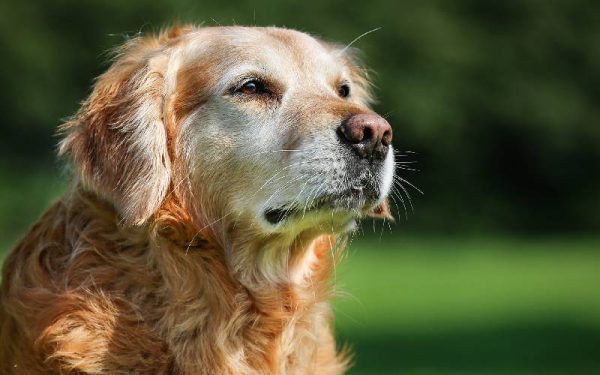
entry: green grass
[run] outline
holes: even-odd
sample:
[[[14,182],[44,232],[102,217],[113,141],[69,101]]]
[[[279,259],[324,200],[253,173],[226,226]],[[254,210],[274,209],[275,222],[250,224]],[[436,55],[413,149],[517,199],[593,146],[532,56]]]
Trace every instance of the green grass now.
[[[360,240],[353,243],[348,257],[337,270],[337,284],[345,293],[336,301],[337,334],[342,340],[352,345],[356,354],[353,374],[478,374],[600,374],[600,240],[591,238],[555,238],[532,240],[488,239],[391,239],[384,236],[382,240]]]

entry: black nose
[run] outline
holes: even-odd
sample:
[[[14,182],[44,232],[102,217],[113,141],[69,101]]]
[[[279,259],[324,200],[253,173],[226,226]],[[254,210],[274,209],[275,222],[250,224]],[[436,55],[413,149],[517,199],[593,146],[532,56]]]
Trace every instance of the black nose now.
[[[339,136],[352,147],[359,156],[363,158],[378,159],[384,159],[387,153],[393,137],[392,128],[386,120],[377,114],[368,114],[364,113],[353,115],[343,122],[338,131]]]

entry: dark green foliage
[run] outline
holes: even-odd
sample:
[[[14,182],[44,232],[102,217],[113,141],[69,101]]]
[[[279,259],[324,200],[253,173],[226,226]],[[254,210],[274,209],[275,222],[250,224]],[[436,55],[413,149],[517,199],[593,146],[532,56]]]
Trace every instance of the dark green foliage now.
[[[401,226],[402,230],[444,232],[484,231],[519,232],[592,231],[600,229],[600,106],[600,3],[593,1],[476,1],[472,0],[403,2],[391,1],[262,1],[216,2],[151,0],[117,1],[91,0],[18,1],[11,0],[0,3],[0,83],[1,123],[0,152],[3,168],[27,179],[25,165],[44,169],[53,158],[56,126],[77,109],[78,103],[88,95],[92,79],[108,67],[107,50],[139,32],[152,32],[176,21],[215,24],[247,24],[288,26],[320,35],[327,39],[347,43],[366,31],[382,27],[353,44],[363,50],[366,63],[372,70],[379,102],[376,107],[394,125],[396,149],[417,151],[419,173],[399,171],[426,192],[425,197],[415,197],[416,212]]]

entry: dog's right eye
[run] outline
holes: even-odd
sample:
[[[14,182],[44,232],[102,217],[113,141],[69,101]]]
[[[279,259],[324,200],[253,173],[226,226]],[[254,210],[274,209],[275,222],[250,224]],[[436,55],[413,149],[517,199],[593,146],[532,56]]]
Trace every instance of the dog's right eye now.
[[[339,86],[338,91],[339,96],[343,98],[347,98],[350,94],[350,86],[346,83],[344,83]]]
[[[269,94],[270,92],[266,87],[266,85],[261,81],[257,79],[252,79],[245,82],[239,87],[233,93],[247,95],[265,94]]]

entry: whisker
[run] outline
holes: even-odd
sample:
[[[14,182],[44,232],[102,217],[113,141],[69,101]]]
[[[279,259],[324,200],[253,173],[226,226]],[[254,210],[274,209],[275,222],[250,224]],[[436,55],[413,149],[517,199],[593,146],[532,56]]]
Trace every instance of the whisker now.
[[[412,198],[411,196],[405,187],[404,187],[400,182],[398,186],[400,187],[400,188],[404,193],[406,197],[411,208],[412,213],[414,213],[414,207],[412,203]]]
[[[412,167],[408,166],[398,165],[396,167],[395,165],[395,170],[413,172],[419,172],[421,171],[417,168]]]
[[[414,189],[422,195],[424,195],[423,191],[422,191],[410,182],[407,180],[403,178],[398,176],[394,176],[394,180],[395,178],[401,185],[403,181],[405,183]]]
[[[392,194],[390,195],[394,196],[395,195],[400,201],[404,209],[405,217],[406,220],[408,220],[408,212],[404,197],[402,195],[399,190],[395,187],[394,187],[391,192]]]
[[[381,29],[381,27],[377,27],[377,28],[370,30],[360,35],[353,40],[342,49],[338,54],[339,55],[341,55],[349,48],[355,43],[362,38],[369,34],[377,31]]]

